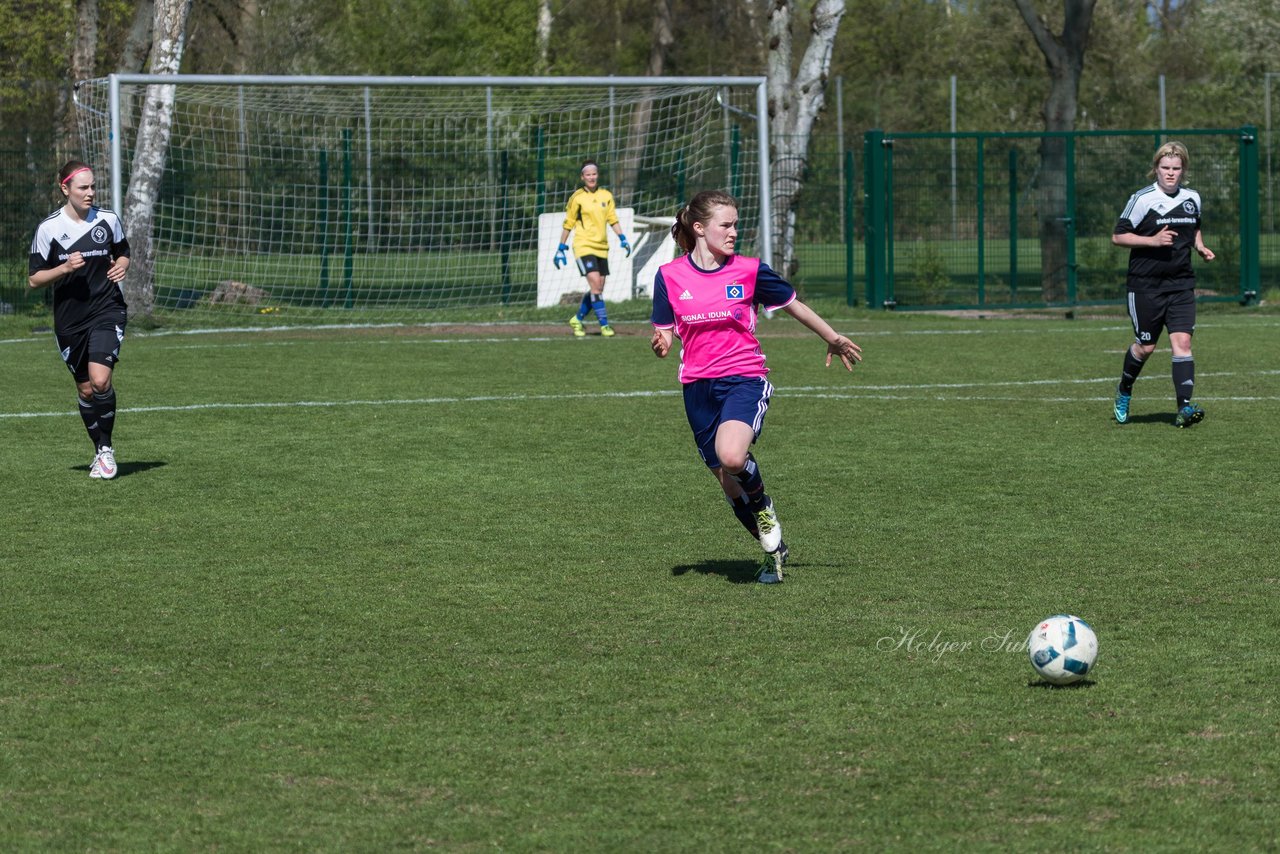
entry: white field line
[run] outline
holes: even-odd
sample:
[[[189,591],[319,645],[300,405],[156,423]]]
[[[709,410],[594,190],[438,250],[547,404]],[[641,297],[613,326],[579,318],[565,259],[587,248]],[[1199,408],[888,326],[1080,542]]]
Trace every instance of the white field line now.
[[[1074,403],[1112,400],[1113,395],[1109,387],[1116,377],[1099,378],[949,383],[899,384],[864,386],[801,386],[779,388],[781,397],[804,397],[857,400],[1010,401],[1029,403]],[[188,412],[271,409],[397,406],[429,406],[447,404],[506,402],[532,402],[673,397],[680,393],[677,389],[584,393],[449,396],[416,398],[358,399],[327,401],[267,401],[243,403],[215,402],[180,405],[161,405],[120,408],[123,413]],[[1029,397],[979,393],[985,389],[1059,387],[1065,385],[1088,385],[1101,383],[1108,384],[1107,394],[1100,396],[1070,397],[1056,396]],[[1280,401],[1280,396],[1216,396],[1200,395],[1196,400],[1222,402],[1253,402]],[[72,411],[45,411],[41,412],[0,412],[0,420],[79,415]],[[1280,369],[1245,372],[1202,372],[1200,377],[1245,376],[1280,376]],[[975,394],[949,394],[958,391],[980,392]],[[1140,381],[1157,381],[1156,377],[1142,377]]]
[[[180,330],[132,331],[127,334],[131,340],[228,334],[264,335],[299,331],[402,330],[467,327],[478,327],[500,331],[503,327],[530,326],[528,322],[514,321],[460,322],[292,325],[264,327],[233,327]],[[1130,333],[1133,328],[1126,323],[1104,326],[1089,326],[1087,321],[1079,321],[1080,326],[1054,321],[1035,321],[1025,326],[1012,326],[1012,320],[985,321],[981,327],[950,329],[893,329],[870,330],[853,327],[840,331],[856,340],[861,337],[1033,334]],[[1245,319],[1199,322],[1196,330],[1215,329],[1264,329],[1280,327],[1280,319],[1268,319]],[[523,340],[528,341],[548,341],[569,340],[566,336],[555,335],[530,337],[468,338],[461,335],[447,339],[431,339],[428,343],[457,343]],[[50,333],[0,340],[0,345],[31,343],[49,344]],[[386,339],[386,343],[415,343],[413,339]],[[548,330],[559,329],[561,324],[547,324]],[[624,325],[644,325],[644,321],[628,322]],[[1051,328],[1046,328],[1047,323],[1055,323]]]

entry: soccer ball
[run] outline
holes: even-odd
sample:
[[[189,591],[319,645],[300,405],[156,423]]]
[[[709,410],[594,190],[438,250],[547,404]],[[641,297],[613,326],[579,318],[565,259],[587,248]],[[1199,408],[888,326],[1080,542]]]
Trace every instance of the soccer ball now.
[[[1027,643],[1029,657],[1032,667],[1044,680],[1057,685],[1067,685],[1083,679],[1092,669],[1097,657],[1098,643],[1096,635],[1088,623],[1075,616],[1058,614],[1044,619],[1030,633]]]

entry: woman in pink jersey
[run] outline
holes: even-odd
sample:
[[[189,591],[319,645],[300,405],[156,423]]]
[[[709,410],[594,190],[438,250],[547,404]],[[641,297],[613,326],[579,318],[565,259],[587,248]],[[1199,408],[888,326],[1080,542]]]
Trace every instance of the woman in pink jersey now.
[[[780,582],[788,554],[773,501],[766,494],[759,466],[749,450],[759,436],[772,391],[759,341],[755,337],[757,305],[785,311],[827,341],[827,366],[836,355],[850,372],[861,357],[861,349],[799,300],[792,286],[760,260],[736,255],[737,201],[726,192],[706,191],[698,194],[679,212],[671,233],[686,254],[661,267],[654,282],[651,348],[660,359],[670,354],[674,335],[681,339],[679,378],[683,386],[686,413],[702,460],[717,478],[738,520],[759,542],[767,556],[757,577],[763,583]]]

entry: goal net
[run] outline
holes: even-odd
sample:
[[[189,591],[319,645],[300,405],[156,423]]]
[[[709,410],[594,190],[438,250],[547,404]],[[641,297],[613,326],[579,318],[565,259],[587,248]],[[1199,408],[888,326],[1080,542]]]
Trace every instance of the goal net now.
[[[600,162],[601,185],[611,190],[627,219],[634,257],[611,259],[612,299],[644,296],[655,258],[671,257],[662,229],[689,195],[703,189],[726,189],[740,199],[740,251],[759,253],[763,216],[760,188],[767,185],[767,158],[760,157],[762,78],[335,78],[115,75],[78,84],[76,98],[85,151],[98,172],[99,204],[121,210],[134,164],[139,118],[148,85],[173,85],[172,131],[152,212],[153,290],[156,309],[256,313],[418,312],[425,309],[548,304],[583,284],[554,269],[545,236],[547,217],[559,221],[586,157]]]

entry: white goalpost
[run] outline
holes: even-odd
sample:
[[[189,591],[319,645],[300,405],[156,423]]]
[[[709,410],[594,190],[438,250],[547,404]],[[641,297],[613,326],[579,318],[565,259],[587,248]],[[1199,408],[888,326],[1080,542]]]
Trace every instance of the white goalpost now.
[[[76,97],[82,140],[99,177],[99,204],[120,209],[132,173],[139,113],[148,85],[173,87],[172,131],[152,218],[154,306],[159,309],[332,315],[334,311],[418,312],[425,309],[552,305],[585,286],[573,266],[557,271],[551,263],[567,200],[577,185],[581,162],[589,157],[601,163],[601,185],[613,191],[634,255],[611,252],[608,301],[647,297],[657,266],[675,255],[668,228],[681,203],[700,189],[725,189],[740,198],[741,250],[770,260],[768,132],[764,77],[614,78],[495,78],[325,77],[120,74],[77,84]]]

